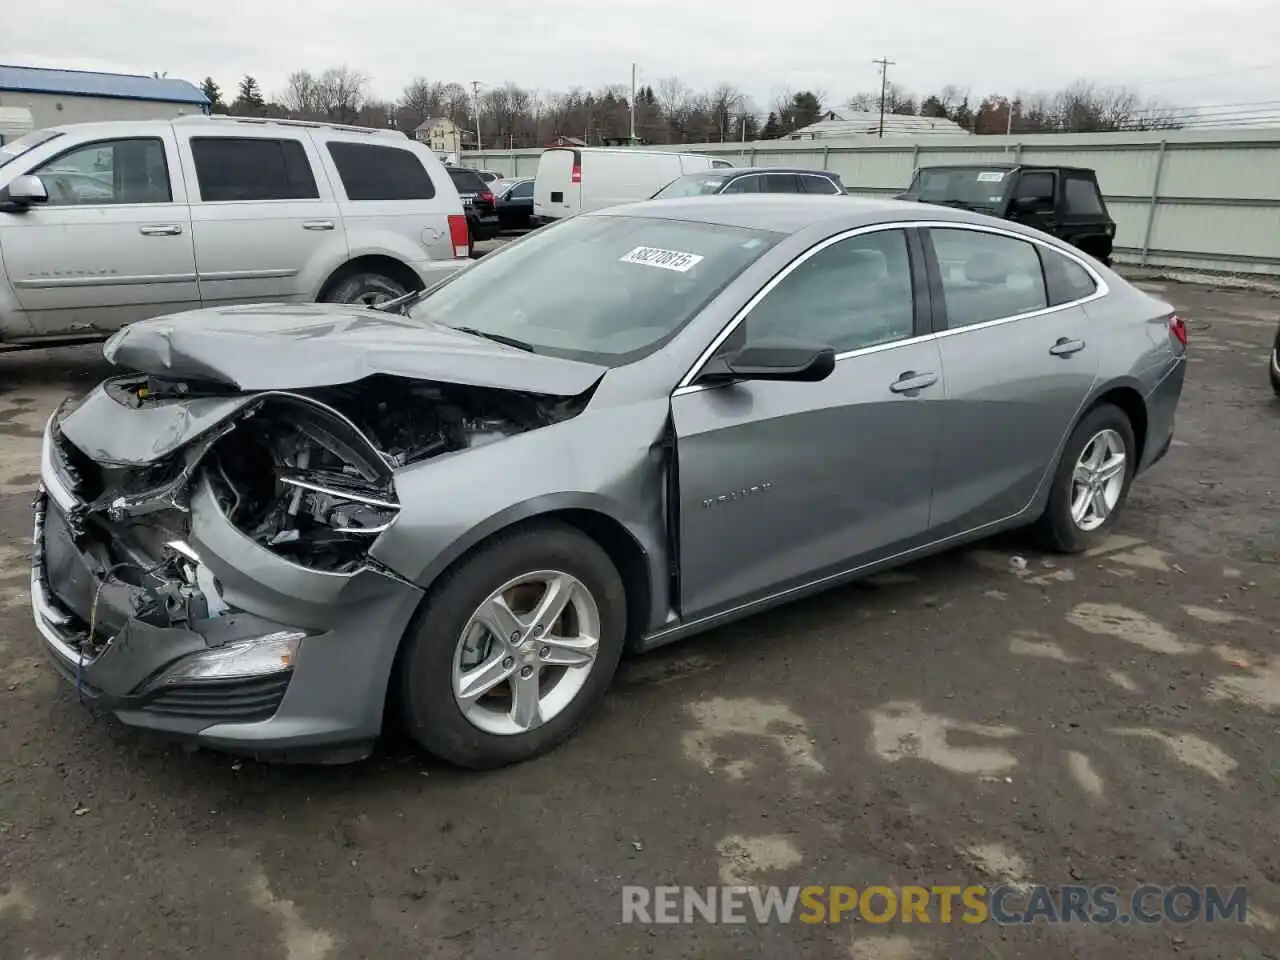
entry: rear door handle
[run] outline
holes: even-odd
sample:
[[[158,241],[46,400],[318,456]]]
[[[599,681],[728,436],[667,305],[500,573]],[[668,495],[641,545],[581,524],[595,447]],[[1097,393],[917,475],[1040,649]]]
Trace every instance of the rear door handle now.
[[[145,236],[176,236],[182,234],[182,227],[179,225],[144,225],[139,228],[139,232]]]
[[[912,371],[907,371],[889,386],[893,393],[913,395],[920,390],[934,385],[938,379],[937,375],[931,372],[919,373]]]
[[[1073,340],[1065,337],[1058,339],[1048,351],[1053,355],[1061,357],[1069,357],[1085,349],[1086,343],[1081,340]]]
[[[303,228],[307,230],[316,231],[327,231],[335,229],[335,225],[333,221],[325,220],[319,220],[317,221],[308,221],[303,223]]]

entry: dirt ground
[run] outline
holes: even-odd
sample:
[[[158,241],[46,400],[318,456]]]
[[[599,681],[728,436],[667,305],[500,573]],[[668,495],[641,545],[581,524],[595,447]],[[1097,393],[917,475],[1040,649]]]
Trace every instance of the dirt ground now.
[[[0,960],[173,957],[303,960],[611,957],[1004,960],[1011,958],[1280,958],[1280,454],[1280,407],[1266,382],[1265,351],[1280,313],[1280,298],[1170,284],[1163,291],[1189,318],[1192,360],[1174,450],[1138,484],[1113,539],[1094,555],[1050,559],[1012,535],[780,610],[628,663],[598,715],[572,742],[540,761],[489,775],[466,775],[423,760],[401,741],[386,743],[371,761],[344,768],[269,767],[163,745],[88,712],[45,662],[30,618],[25,576],[40,427],[56,401],[108,373],[95,348],[0,355],[0,910]],[[622,925],[622,885],[999,884],[1246,885],[1249,922],[1183,926],[838,924]]]

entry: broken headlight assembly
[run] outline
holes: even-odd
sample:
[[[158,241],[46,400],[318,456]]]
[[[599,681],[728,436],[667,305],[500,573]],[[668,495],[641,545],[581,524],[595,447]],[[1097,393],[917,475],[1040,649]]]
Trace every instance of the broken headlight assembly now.
[[[299,644],[307,635],[301,631],[282,631],[260,637],[232,642],[187,656],[164,672],[158,680],[158,685],[244,680],[282,672],[293,668]]]

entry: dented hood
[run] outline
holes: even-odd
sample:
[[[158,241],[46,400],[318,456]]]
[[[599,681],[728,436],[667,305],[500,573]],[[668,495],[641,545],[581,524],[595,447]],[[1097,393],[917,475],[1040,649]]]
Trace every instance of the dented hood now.
[[[137,322],[115,333],[104,346],[104,357],[117,366],[157,376],[197,379],[230,385],[243,391],[292,390],[349,383],[376,374],[569,397],[586,391],[608,370],[604,366],[530,353],[429,322],[342,305],[270,305],[239,306],[195,311]]]

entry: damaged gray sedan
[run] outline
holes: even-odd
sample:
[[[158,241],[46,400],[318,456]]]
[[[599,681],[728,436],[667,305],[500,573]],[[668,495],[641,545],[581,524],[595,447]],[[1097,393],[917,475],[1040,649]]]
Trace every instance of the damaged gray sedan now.
[[[31,585],[35,619],[53,662],[78,691],[130,724],[259,757],[337,761],[366,756],[390,713],[429,751],[460,766],[493,767],[534,757],[564,740],[606,691],[623,656],[1004,528],[1034,524],[1056,550],[1083,551],[1112,527],[1133,479],[1169,449],[1185,368],[1185,328],[1169,308],[1078,251],[1034,231],[969,213],[895,202],[784,196],[653,201],[577,217],[526,237],[389,312],[336,306],[249,305],[136,322],[103,348],[122,373],[53,413],[44,436]]]

